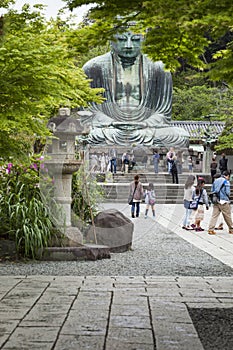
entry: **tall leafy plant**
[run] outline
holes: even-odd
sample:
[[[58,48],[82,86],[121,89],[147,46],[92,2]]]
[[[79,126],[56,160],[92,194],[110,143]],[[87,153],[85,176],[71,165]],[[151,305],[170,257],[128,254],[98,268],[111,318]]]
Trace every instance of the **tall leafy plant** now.
[[[50,207],[46,206],[44,199],[39,187],[39,166],[40,160],[29,165],[20,165],[9,163],[5,166],[1,166],[0,189],[0,201],[1,221],[0,234],[8,237],[16,242],[16,250],[25,257],[32,258],[36,257],[41,248],[48,246],[51,239],[54,225],[52,220]],[[50,191],[49,189],[47,195],[52,198]],[[46,181],[50,182],[51,181],[48,177]],[[49,185],[48,189],[52,187]]]
[[[103,200],[103,194],[104,196],[103,190],[96,180],[94,176],[88,170],[86,165],[83,165],[77,172],[73,174],[72,183],[72,210],[76,217],[83,222],[87,224],[92,222],[94,217],[98,211],[98,203]]]

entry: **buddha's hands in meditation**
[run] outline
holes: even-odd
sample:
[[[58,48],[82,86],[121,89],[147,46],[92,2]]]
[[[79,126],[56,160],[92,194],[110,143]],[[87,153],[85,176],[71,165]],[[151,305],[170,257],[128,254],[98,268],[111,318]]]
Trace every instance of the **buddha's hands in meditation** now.
[[[143,129],[147,127],[147,123],[145,122],[112,122],[112,126],[118,129],[125,130],[132,130]]]
[[[98,113],[95,117],[92,123],[93,126],[99,128],[104,128],[106,127],[119,129],[124,130],[132,130],[143,129],[147,127],[147,123],[146,122],[142,122],[118,121],[114,121],[113,119],[102,113]]]

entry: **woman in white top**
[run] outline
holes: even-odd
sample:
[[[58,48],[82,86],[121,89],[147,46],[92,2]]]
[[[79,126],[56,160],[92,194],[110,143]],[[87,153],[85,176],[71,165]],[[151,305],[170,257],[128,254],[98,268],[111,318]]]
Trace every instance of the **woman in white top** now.
[[[103,152],[99,158],[101,171],[103,173],[107,172],[106,171],[107,163],[107,159],[105,153]]]
[[[186,181],[184,189],[184,203],[185,213],[183,221],[183,225],[182,228],[187,230],[191,230],[192,229],[190,226],[190,218],[192,211],[192,209],[189,209],[189,204],[191,200],[192,202],[192,195],[195,188],[194,186],[195,176],[191,175],[189,175]]]

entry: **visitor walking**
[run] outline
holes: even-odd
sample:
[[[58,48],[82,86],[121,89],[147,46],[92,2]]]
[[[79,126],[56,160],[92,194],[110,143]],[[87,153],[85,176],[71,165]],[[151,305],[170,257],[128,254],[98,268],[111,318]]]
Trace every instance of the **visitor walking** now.
[[[131,153],[129,159],[129,171],[133,170],[134,166],[136,165],[136,161],[135,157],[133,153]]]
[[[117,160],[117,150],[114,148],[112,148],[109,153],[109,156],[111,164],[111,172],[115,174],[116,174]]]
[[[158,165],[159,165],[160,156],[157,151],[158,150],[154,150],[153,158],[154,170],[155,173],[158,173],[159,171]]]
[[[211,162],[210,165],[210,170],[211,174],[212,182],[213,183],[215,179],[214,176],[216,175],[217,171],[218,164],[215,157],[213,157]]]
[[[168,173],[172,172],[171,171],[171,162],[174,156],[175,156],[175,152],[173,147],[171,147],[167,153],[166,155],[167,163]]]
[[[126,152],[124,152],[122,156],[122,169],[124,173],[128,173],[129,171],[129,163],[130,157],[128,151]]]
[[[223,173],[224,172],[228,170],[227,168],[228,160],[225,155],[225,153],[222,153],[221,158],[219,161],[219,169],[222,175]]]
[[[174,156],[171,161],[170,164],[170,172],[172,176],[172,179],[173,183],[179,184],[177,183],[179,183],[178,178],[177,160],[176,156]]]
[[[189,208],[189,205],[192,200],[192,195],[195,189],[194,185],[195,177],[196,176],[190,175],[189,175],[185,183],[184,190],[184,197],[183,201],[184,201],[185,214],[183,220],[183,224],[182,228],[187,230],[191,230],[193,229],[190,225],[190,219],[191,215],[193,212],[193,210]]]
[[[188,159],[188,165],[189,173],[192,173],[193,171],[193,161],[191,155]]]
[[[150,207],[151,207],[152,211],[153,218],[155,219],[155,194],[154,187],[153,183],[149,183],[148,189],[145,192],[145,205],[146,203],[145,218],[149,217],[148,216],[148,212]]]
[[[100,169],[101,173],[105,173],[106,172],[106,168],[108,163],[108,159],[105,154],[104,151],[99,158],[100,164]]]
[[[133,195],[133,202],[131,208],[131,215],[133,219],[135,216],[135,206],[136,208],[136,217],[139,217],[140,212],[140,208],[141,198],[142,198],[144,193],[142,184],[139,180],[139,175],[135,175],[134,177],[134,181],[130,183],[130,187],[129,192],[130,195]]]
[[[144,154],[143,158],[142,159],[142,163],[145,170],[147,167],[148,158],[147,154]]]
[[[196,211],[195,218],[195,223],[192,225],[191,226],[197,231],[204,231],[204,230],[201,226],[201,221],[203,221],[204,217],[204,203],[206,206],[206,210],[210,209],[209,208],[209,204],[208,197],[206,190],[207,189],[204,189],[205,184],[205,180],[203,179],[199,179],[196,187],[193,192],[192,197],[193,200],[197,200],[198,202],[198,207]]]
[[[214,230],[217,220],[221,212],[226,223],[229,229],[229,234],[233,234],[233,224],[231,215],[230,198],[230,184],[229,180],[230,176],[230,172],[228,171],[224,171],[221,177],[216,179],[215,180],[212,185],[211,191],[217,193],[219,197],[219,201],[215,204],[213,204],[213,210],[209,225],[208,233],[211,235],[217,234]]]
[[[222,215],[220,215],[217,222],[217,227],[216,225],[215,230],[223,230],[223,219]],[[220,173],[216,173],[214,176],[214,180],[216,180],[216,179],[221,177],[221,174]],[[219,221],[219,225],[218,223]],[[216,157],[215,158],[216,160]]]

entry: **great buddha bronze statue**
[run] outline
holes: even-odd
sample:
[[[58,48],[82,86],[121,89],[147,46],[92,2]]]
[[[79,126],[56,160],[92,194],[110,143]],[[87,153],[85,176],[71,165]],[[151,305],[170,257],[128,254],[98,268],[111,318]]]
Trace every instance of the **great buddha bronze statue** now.
[[[103,104],[97,104],[93,103],[88,109],[89,113],[81,112],[81,120],[83,124],[87,124],[91,126],[91,131],[87,140],[91,144],[113,144],[124,145],[141,144],[146,146],[166,147],[168,148],[172,146],[181,147],[187,147],[189,140],[189,136],[187,132],[181,128],[173,127],[170,123],[171,119],[172,99],[172,78],[170,72],[166,72],[161,61],[153,62],[140,52],[143,36],[128,31],[122,34],[117,34],[114,41],[111,42],[111,51],[103,55],[92,59],[83,66],[84,71],[91,80],[91,87],[103,87],[105,90],[104,94],[105,100]]]

